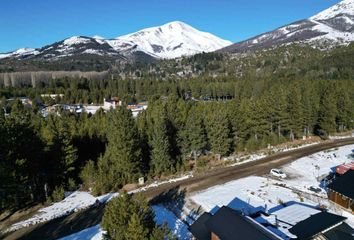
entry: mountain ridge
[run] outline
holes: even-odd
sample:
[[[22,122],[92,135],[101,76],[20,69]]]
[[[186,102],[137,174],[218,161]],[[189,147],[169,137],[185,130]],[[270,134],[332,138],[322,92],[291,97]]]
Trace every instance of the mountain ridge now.
[[[232,42],[222,39],[210,33],[200,31],[187,24],[180,21],[175,21],[160,26],[147,28],[143,29],[139,31],[112,39],[106,39],[97,35],[93,37],[81,36],[73,36],[46,46],[41,48],[33,49],[27,48],[27,51],[21,49],[8,53],[0,54],[0,59],[8,58],[29,59],[57,60],[64,57],[69,57],[75,55],[86,54],[106,56],[122,59],[131,59],[137,56],[144,55],[159,59],[164,59],[177,58],[183,56],[188,56],[203,52],[211,52],[232,44]]]
[[[354,41],[354,0],[344,0],[331,7],[307,19],[300,20],[283,26],[271,31],[263,33],[251,38],[231,45],[219,50],[219,52],[230,53],[237,53],[251,51],[279,46],[294,43],[305,43],[317,48],[321,48],[325,49],[334,46],[347,44]]]

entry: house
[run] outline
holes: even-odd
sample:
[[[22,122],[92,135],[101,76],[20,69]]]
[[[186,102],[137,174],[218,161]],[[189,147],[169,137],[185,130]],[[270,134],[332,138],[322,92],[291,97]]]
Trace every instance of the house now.
[[[317,208],[303,203],[292,202],[286,206],[274,211],[270,210],[270,214],[276,217],[276,225],[271,229],[284,239],[314,240],[322,240],[353,239],[354,229],[345,223],[346,218]],[[342,236],[342,238],[338,237]]]
[[[354,170],[350,169],[342,175],[338,177],[335,178],[327,187],[328,192],[327,190],[329,200],[346,209],[352,211],[350,212],[354,212]]]
[[[41,97],[44,98],[50,98],[55,99],[59,97],[59,98],[63,98],[64,96],[64,94],[41,94]]]
[[[30,108],[32,107],[33,101],[27,97],[17,97],[13,98],[7,99],[8,102],[10,102],[14,101],[18,99],[24,106]]]
[[[148,102],[140,102],[136,104],[134,103],[130,103],[127,105],[127,109],[131,110],[132,112],[133,117],[137,117],[141,111],[146,110],[148,106]]]
[[[303,240],[318,239],[339,239],[338,236],[335,232],[341,233],[342,232],[336,227],[341,226],[345,226],[350,228],[348,233],[342,233],[348,237],[344,238],[339,238],[342,239],[353,239],[353,231],[344,221],[347,219],[344,217],[327,212],[324,211],[311,216],[308,218],[296,224],[296,225],[289,229],[291,233],[297,236],[297,239]],[[334,235],[331,237],[329,236]]]
[[[289,202],[275,207],[267,211],[266,208],[260,207],[256,208],[236,198],[226,206],[219,208],[217,206],[208,213],[204,213],[188,228],[196,240],[227,240],[231,239],[235,240],[242,239],[253,240],[282,239],[289,240],[293,239],[302,240],[345,240],[354,239],[354,230],[345,222],[347,218],[326,211],[317,207],[297,202]]]
[[[110,99],[104,99],[104,104],[103,109],[108,110],[111,108],[115,109],[116,107],[121,106],[122,106],[122,101],[117,97],[113,97]]]
[[[222,206],[213,216],[209,213],[205,213],[194,222],[189,228],[191,232],[197,240],[266,240],[278,240],[282,239],[250,217],[245,215],[240,211],[238,211],[226,206]]]

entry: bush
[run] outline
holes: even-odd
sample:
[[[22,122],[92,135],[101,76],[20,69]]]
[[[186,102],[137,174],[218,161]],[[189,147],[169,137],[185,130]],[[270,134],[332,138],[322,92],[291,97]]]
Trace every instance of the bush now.
[[[77,185],[75,181],[76,180],[74,180],[71,178],[69,178],[67,186],[68,191],[76,191],[77,189]]]
[[[91,160],[90,159],[84,167],[80,174],[80,177],[84,185],[84,187],[89,188],[95,187],[94,186],[96,179],[97,181],[96,176],[96,168],[95,163]]]
[[[52,194],[49,199],[50,202],[58,202],[64,199],[65,198],[65,194],[64,187],[62,186],[56,186]]]

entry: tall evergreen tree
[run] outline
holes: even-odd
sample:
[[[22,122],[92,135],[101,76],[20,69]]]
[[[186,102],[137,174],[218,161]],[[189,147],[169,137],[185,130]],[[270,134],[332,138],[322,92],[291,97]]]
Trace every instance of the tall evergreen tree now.
[[[105,154],[98,162],[99,174],[107,180],[103,183],[108,188],[105,190],[117,190],[124,184],[137,180],[141,173],[142,165],[141,148],[138,129],[135,121],[132,117],[131,111],[123,107],[119,107],[119,108],[110,112],[109,121],[109,126],[107,134],[108,143]]]
[[[123,193],[117,197],[112,200],[107,204],[101,224],[102,228],[107,232],[106,234],[109,239],[130,240],[138,240],[149,239],[149,236],[153,233],[155,228],[157,228],[154,221],[154,215],[148,204],[146,200],[140,196],[134,197],[125,193]]]
[[[210,142],[211,150],[214,154],[220,154],[221,156],[225,156],[229,154],[231,150],[232,139],[231,132],[231,128],[226,112],[221,109],[219,109],[211,113],[208,133],[208,137]]]
[[[158,115],[154,120],[152,136],[151,137],[151,159],[150,168],[153,173],[159,175],[165,173],[172,172],[175,166],[174,160],[172,158],[170,154],[171,148],[169,140],[167,134],[166,120],[164,116]]]
[[[324,134],[328,136],[330,134],[335,132],[336,130],[336,125],[337,107],[334,94],[331,90],[327,88],[322,94],[320,102],[319,114],[318,121],[318,126],[320,130],[324,131]]]

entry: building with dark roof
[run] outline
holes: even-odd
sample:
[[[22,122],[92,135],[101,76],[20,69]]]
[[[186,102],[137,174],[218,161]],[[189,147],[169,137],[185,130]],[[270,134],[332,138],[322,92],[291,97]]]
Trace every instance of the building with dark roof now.
[[[324,233],[342,224],[347,218],[341,216],[326,212],[321,212],[307,218],[304,220],[296,224],[296,225],[289,229],[289,232],[297,236],[297,239],[302,240],[307,240],[314,239],[317,237],[323,237]]]
[[[288,240],[292,239],[301,240],[354,240],[354,229],[345,223],[346,218],[303,203],[293,202],[288,203],[270,210],[268,212],[260,211],[248,215],[245,211],[225,206],[221,207],[210,213],[204,213],[190,226],[189,230],[197,240],[267,240],[285,239]]]
[[[197,240],[246,240],[280,240],[281,238],[251,218],[242,214],[241,212],[237,211],[223,205],[214,215],[203,215],[195,222],[189,227],[191,232]]]
[[[189,228],[190,231],[196,239],[201,240],[210,240],[211,238],[211,233],[210,231],[205,224],[212,216],[212,214],[208,213],[203,213]]]
[[[326,239],[333,240],[353,240],[354,238],[354,230],[348,224],[344,223],[341,224],[335,228],[333,228],[323,233],[323,235]]]
[[[349,170],[341,176],[338,177],[333,180],[327,187],[329,200],[343,207],[344,208],[354,212],[354,170]]]

